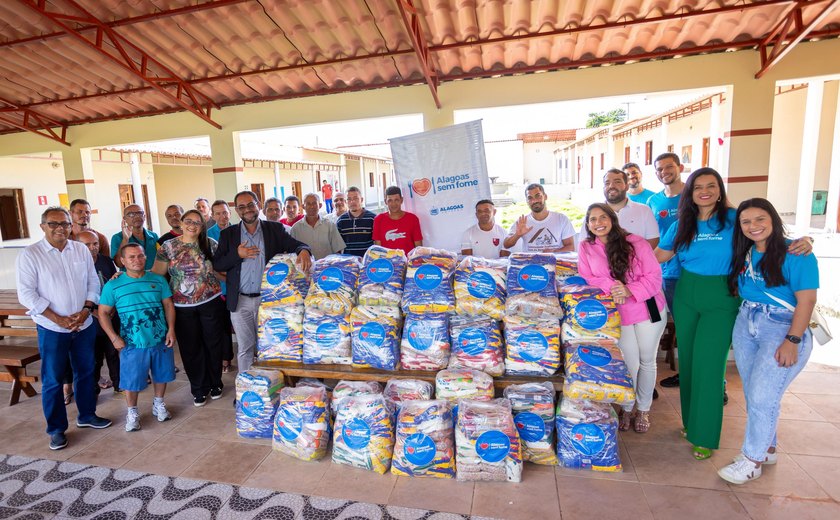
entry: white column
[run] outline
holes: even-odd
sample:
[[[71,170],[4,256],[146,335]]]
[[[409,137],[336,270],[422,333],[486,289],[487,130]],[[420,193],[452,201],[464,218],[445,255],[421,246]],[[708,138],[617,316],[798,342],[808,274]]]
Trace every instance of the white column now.
[[[824,88],[824,81],[814,81],[808,83],[802,140],[802,151],[800,163],[795,226],[802,232],[810,227],[812,200],[816,170],[820,123]]]
[[[145,206],[142,189],[142,182],[140,174],[140,158],[138,153],[130,153],[130,169],[132,188],[135,204],[139,205],[145,212]]]
[[[838,232],[838,202],[840,202],[840,89],[838,89],[837,102],[835,109],[835,116],[831,160],[829,173],[828,196],[825,225],[825,231],[834,233]]]
[[[719,156],[720,145],[718,139],[722,138],[721,121],[721,111],[720,96],[714,95],[711,101],[711,107],[709,111],[710,118],[709,135],[709,166],[715,170],[720,171]],[[702,149],[700,158],[702,159]]]
[[[281,185],[280,174],[280,167],[278,162],[273,163],[274,183],[275,184],[274,191],[274,197],[280,197],[280,189]]]

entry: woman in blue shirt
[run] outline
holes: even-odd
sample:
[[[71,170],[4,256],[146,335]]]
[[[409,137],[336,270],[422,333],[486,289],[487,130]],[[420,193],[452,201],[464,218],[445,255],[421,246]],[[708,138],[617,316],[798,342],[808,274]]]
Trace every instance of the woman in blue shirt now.
[[[747,411],[747,422],[741,454],[731,464],[718,471],[723,480],[740,485],[761,476],[762,464],[774,464],[776,460],[776,428],[780,410],[780,402],[785,390],[806,364],[812,349],[812,337],[807,325],[816,302],[819,277],[817,261],[814,255],[800,256],[787,252],[788,244],[781,219],[773,206],[765,199],[755,198],[743,201],[737,209],[736,220],[740,228],[733,238],[733,260],[727,283],[732,294],[739,294],[743,299],[733,332],[733,344],[737,366],[742,379]]]

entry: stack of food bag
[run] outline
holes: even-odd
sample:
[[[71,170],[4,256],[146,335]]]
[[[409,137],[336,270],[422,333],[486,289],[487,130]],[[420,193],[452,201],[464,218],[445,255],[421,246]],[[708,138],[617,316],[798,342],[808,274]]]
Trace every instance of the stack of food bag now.
[[[406,379],[392,379],[387,382],[383,393],[387,403],[393,414],[395,420],[403,402],[417,400],[429,400],[433,398],[434,393],[434,389],[431,383],[422,380]]]
[[[398,307],[402,299],[406,266],[407,262],[404,251],[397,249],[390,249],[374,245],[369,248],[365,254],[358,284],[358,305],[373,306],[385,306]]]
[[[236,391],[236,428],[239,436],[249,438],[271,438],[273,422],[278,403],[278,391],[282,386],[282,372],[274,370],[261,370],[253,369],[238,374],[235,381]]]
[[[350,396],[340,401],[336,418],[332,457],[332,462],[374,471],[382,475],[388,470],[391,462],[394,443],[394,433],[391,415],[382,394]]]
[[[353,366],[363,368],[374,368],[388,370],[396,370],[399,365],[399,352],[401,321],[401,314],[399,308],[382,306],[358,306],[353,309],[350,316],[351,329],[352,361]]]
[[[439,400],[421,400],[404,402],[399,413],[396,428],[396,439],[391,470],[394,475],[425,477],[455,478],[455,455],[453,433],[453,421],[449,401]]]
[[[305,300],[305,307],[319,309],[329,314],[340,315],[347,315],[356,304],[356,288],[359,277],[360,263],[357,257],[350,255],[337,255],[333,254],[315,261],[312,267],[312,282]]]
[[[622,470],[618,447],[618,424],[617,417],[610,404],[570,399],[564,394],[557,412],[556,420],[557,438],[557,454],[561,465],[571,468],[598,471],[617,472]]]
[[[299,270],[296,263],[298,256],[294,253],[289,254],[277,254],[267,262],[262,279],[261,288],[261,303],[266,304],[289,305],[302,305],[308,291],[309,279],[306,273]]]
[[[510,401],[514,416],[514,420],[522,442],[524,460],[545,465],[556,465],[558,461],[553,446],[555,414],[554,386],[550,383],[530,383],[509,386],[504,389],[504,397]]]
[[[505,303],[507,291],[506,284],[507,259],[494,260],[471,256],[467,256],[457,266],[454,278],[454,290],[456,301],[456,310],[458,314],[468,316],[488,316],[496,320],[501,320],[504,315]]]
[[[567,284],[560,289],[561,298],[565,313],[565,317],[562,328],[562,339],[564,343],[576,341],[585,341],[601,339],[610,339],[616,341],[620,338],[621,327],[620,318],[615,302],[610,295],[593,286]]]
[[[273,445],[274,449],[299,459],[309,461],[323,458],[327,452],[330,436],[330,419],[328,409],[328,400],[326,388],[319,386],[301,386],[297,387],[285,387],[280,394],[280,401],[274,425],[274,434]]]
[[[575,399],[587,399],[604,403],[630,404],[635,401],[634,386],[618,345],[614,341],[602,340],[603,341],[577,342],[570,343],[565,346],[565,366],[566,376],[564,380],[563,395]]]
[[[555,253],[556,262],[555,265],[555,282],[559,292],[561,287],[566,284],[569,280],[578,276],[578,254],[575,252],[564,252],[560,253]]]
[[[552,376],[559,370],[561,362],[559,334],[559,321],[555,319],[532,319],[512,315],[504,317],[506,346],[505,369],[507,374],[542,376]]]
[[[416,247],[409,253],[404,292],[402,298],[402,309],[404,313],[422,314],[448,312],[455,311],[455,300],[452,285],[452,277],[456,266],[457,256],[449,251],[424,247]]]
[[[541,319],[562,319],[562,310],[559,304],[557,290],[555,282],[556,260],[554,254],[542,253],[515,253],[511,255],[507,275],[507,288],[506,315],[519,317],[532,320]]]
[[[446,367],[449,361],[450,351],[449,315],[444,313],[432,313],[430,314],[407,314],[404,321],[402,339],[400,346],[401,365],[402,369],[436,371]]]
[[[383,390],[381,384],[375,381],[350,381],[342,380],[337,383],[333,390],[331,402],[331,407],[333,415],[337,414],[338,404],[344,399],[353,396],[382,394]]]
[[[302,350],[303,362],[307,364],[351,364],[352,360],[351,339],[351,328],[348,314],[329,314],[317,308],[307,307],[304,314],[303,327],[303,345]]]
[[[457,479],[463,481],[501,481],[520,482],[523,464],[519,434],[514,423],[509,401],[505,399],[499,399],[489,402],[482,402],[463,398],[459,403],[459,410],[455,434],[457,470]]]
[[[258,311],[257,346],[257,356],[259,360],[276,360],[290,362],[301,362],[303,354],[303,322],[304,308],[300,305],[280,305],[272,303],[262,303]]]
[[[482,371],[492,376],[503,376],[505,371],[504,348],[499,322],[489,317],[473,317],[461,315],[450,318],[451,351],[448,369],[470,368]]]

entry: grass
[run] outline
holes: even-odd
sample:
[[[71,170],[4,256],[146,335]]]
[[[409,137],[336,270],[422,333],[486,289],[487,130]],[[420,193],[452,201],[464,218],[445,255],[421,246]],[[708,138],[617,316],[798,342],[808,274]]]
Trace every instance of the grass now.
[[[547,206],[550,211],[561,212],[565,214],[572,222],[574,229],[579,229],[586,212],[567,200],[563,200],[557,201],[549,199]],[[530,209],[525,202],[519,202],[515,204],[498,210],[495,219],[506,231],[512,226],[516,219],[522,215],[530,213]]]

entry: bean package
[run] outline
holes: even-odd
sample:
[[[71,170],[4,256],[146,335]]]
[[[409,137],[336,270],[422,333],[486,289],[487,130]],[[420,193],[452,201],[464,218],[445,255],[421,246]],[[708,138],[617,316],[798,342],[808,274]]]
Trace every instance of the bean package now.
[[[240,437],[249,438],[271,438],[275,411],[278,405],[278,392],[282,386],[282,373],[274,370],[261,370],[253,369],[238,374],[235,381],[236,389],[236,429]]]
[[[301,460],[309,461],[321,459],[327,454],[330,437],[330,421],[327,392],[326,388],[318,386],[285,387],[280,394],[280,402],[274,424],[273,448],[281,452]]]

